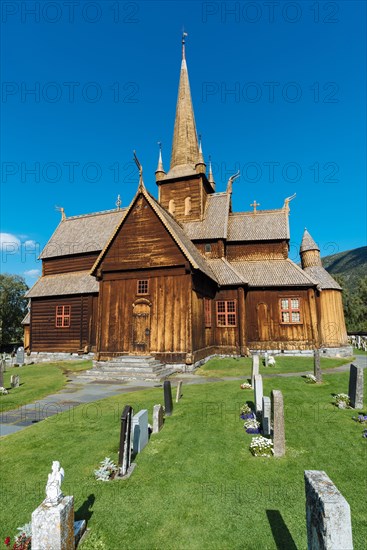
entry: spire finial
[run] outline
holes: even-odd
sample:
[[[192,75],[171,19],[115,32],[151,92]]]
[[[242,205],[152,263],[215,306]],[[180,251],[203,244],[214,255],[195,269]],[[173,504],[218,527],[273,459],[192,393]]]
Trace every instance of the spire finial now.
[[[66,218],[64,207],[56,206],[55,205],[55,209],[60,212],[61,212],[61,221],[64,221]]]
[[[185,45],[186,41],[185,40],[188,35],[189,34],[184,31],[183,30],[182,37],[182,60],[185,60]]]
[[[211,185],[212,185],[213,189],[215,189],[215,183],[212,170],[212,159],[210,154],[209,157],[209,167],[208,180]]]
[[[116,203],[117,210],[120,210],[122,202],[121,199],[120,194],[118,194],[117,199],[115,205]]]
[[[158,143],[159,149],[159,155],[157,168],[155,174],[160,173],[165,174],[162,158],[162,142],[159,141]]]

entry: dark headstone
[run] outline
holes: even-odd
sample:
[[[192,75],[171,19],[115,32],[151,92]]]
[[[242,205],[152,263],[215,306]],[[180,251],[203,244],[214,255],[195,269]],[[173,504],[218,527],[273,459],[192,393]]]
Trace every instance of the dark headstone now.
[[[363,368],[351,364],[350,366],[349,389],[348,393],[350,400],[350,406],[355,409],[363,409],[363,385],[364,387],[363,378]]]
[[[319,349],[315,349],[314,352],[314,374],[317,383],[321,383],[322,381],[322,373],[320,365],[320,351]]]
[[[17,350],[16,355],[16,363],[19,365],[23,365],[24,363],[24,358],[25,356],[24,349],[23,347],[19,347]]]
[[[132,424],[133,410],[131,406],[127,405],[124,409],[121,418],[121,430],[120,435],[119,456],[118,465],[120,468],[120,475],[123,476],[127,474],[131,464],[131,430]]]
[[[164,381],[164,391],[165,411],[165,415],[167,416],[171,416],[172,414],[173,408],[172,395],[171,386],[171,382],[169,381]]]

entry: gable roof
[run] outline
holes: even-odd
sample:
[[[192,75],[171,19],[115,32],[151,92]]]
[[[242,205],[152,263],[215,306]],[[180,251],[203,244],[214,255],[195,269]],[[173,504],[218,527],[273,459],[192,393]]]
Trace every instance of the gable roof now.
[[[91,252],[98,252],[103,249],[107,240],[123,216],[126,209],[106,211],[79,216],[69,217],[61,221],[40,255],[40,259]]]
[[[38,279],[31,289],[24,295],[28,298],[64,295],[83,294],[98,293],[99,289],[99,284],[97,280],[90,275],[89,271],[81,271],[77,272],[74,272],[43,276]]]
[[[144,184],[140,184],[137,192],[129,207],[125,211],[123,216],[94,264],[90,273],[94,275],[96,270],[100,264],[111,244],[122,226],[124,221],[131,210],[137,198],[141,194],[143,195],[156,214],[193,268],[199,270],[204,273],[210,278],[216,282],[215,276],[206,260],[201,254],[185,233],[179,223],[150,195],[145,188]]]
[[[208,264],[209,264],[216,277],[218,284],[222,286],[242,285],[247,283],[244,277],[237,272],[233,264],[229,263],[224,257],[219,259],[214,259],[208,260]]]

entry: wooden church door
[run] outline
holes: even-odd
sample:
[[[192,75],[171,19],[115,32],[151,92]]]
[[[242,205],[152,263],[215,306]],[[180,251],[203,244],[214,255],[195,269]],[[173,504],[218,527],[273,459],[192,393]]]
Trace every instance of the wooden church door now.
[[[258,304],[257,309],[258,334],[259,340],[262,341],[270,341],[270,326],[268,308],[267,304],[263,302]]]
[[[147,300],[143,299],[133,303],[132,326],[132,352],[136,354],[148,355],[150,351],[150,341],[151,319],[150,311],[151,309],[151,303]]]

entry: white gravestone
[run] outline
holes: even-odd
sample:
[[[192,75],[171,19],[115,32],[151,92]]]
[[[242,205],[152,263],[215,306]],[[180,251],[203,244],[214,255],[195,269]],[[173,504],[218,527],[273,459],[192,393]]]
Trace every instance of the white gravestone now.
[[[255,408],[256,412],[261,412],[262,410],[263,390],[263,386],[262,377],[260,374],[256,374],[258,375],[255,375],[254,388],[254,392]]]
[[[158,404],[153,406],[153,433],[159,433],[163,426],[163,409],[162,405]]]
[[[254,355],[252,358],[252,365],[251,384],[253,389],[254,387],[254,381],[255,375],[258,375],[259,373],[259,357],[258,355]]]

